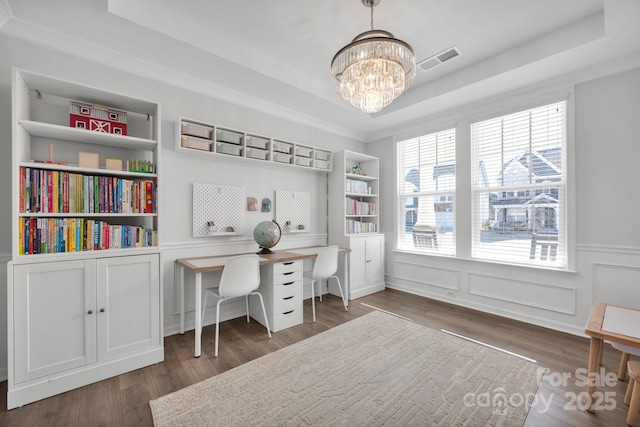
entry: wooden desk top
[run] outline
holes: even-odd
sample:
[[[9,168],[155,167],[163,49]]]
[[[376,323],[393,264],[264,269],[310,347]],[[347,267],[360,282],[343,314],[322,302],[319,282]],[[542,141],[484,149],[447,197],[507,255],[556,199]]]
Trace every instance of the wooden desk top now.
[[[596,303],[593,306],[585,328],[585,333],[591,337],[615,342],[636,347],[640,347],[640,323],[636,323],[637,336],[632,336],[626,335],[613,331],[603,329],[603,325],[605,322],[605,318],[607,311],[607,307],[611,307],[629,311],[631,313],[640,317],[640,311],[632,308],[603,303]]]
[[[235,254],[229,254],[214,256],[207,256],[175,259],[176,263],[190,270],[195,273],[222,271],[227,260],[232,257],[242,255],[253,254],[255,253],[239,253]],[[296,248],[274,251],[274,254],[258,254],[260,261],[260,265],[274,264],[275,263],[301,260],[315,257],[317,254],[316,250],[325,246],[314,246],[310,247]],[[340,248],[339,252],[343,253],[352,251],[350,249]]]

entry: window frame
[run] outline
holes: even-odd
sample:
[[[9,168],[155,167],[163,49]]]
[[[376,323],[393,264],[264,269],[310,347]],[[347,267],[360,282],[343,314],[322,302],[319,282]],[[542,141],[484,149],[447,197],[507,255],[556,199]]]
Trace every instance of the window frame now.
[[[407,140],[454,127],[456,131],[456,198],[454,223],[456,231],[456,255],[447,257],[462,261],[471,261],[483,264],[492,264],[544,271],[547,270],[576,273],[576,222],[575,209],[576,203],[575,162],[575,86],[561,86],[547,90],[533,89],[514,92],[489,100],[479,101],[472,104],[464,105],[454,110],[426,118],[420,126],[394,136],[393,162],[394,180],[398,181],[398,143]],[[566,101],[566,147],[565,159],[566,163],[565,204],[564,214],[566,262],[564,267],[526,264],[495,260],[476,259],[471,256],[472,236],[471,144],[471,123],[517,112],[553,103],[558,101]],[[394,198],[394,252],[415,254],[421,256],[444,256],[433,252],[418,252],[398,247],[397,225],[400,220],[397,216],[400,211],[396,182]]]

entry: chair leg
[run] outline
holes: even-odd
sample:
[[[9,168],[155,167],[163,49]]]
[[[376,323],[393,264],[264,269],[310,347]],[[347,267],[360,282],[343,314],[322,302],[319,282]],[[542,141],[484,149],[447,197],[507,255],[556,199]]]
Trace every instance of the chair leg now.
[[[630,354],[625,352],[623,352],[621,357],[621,361],[619,367],[618,374],[618,378],[619,380],[624,381],[626,377],[627,364],[629,360],[630,356]]]
[[[319,279],[319,301],[321,302],[323,301],[322,296],[322,279]]]
[[[312,308],[312,312],[313,320],[314,324],[316,322],[315,305],[315,298],[314,285],[315,279],[312,279],[311,284],[311,292]]]
[[[246,295],[245,299],[246,305],[246,309],[247,323],[251,322],[250,321],[249,308],[249,295]]]
[[[217,303],[216,316],[216,322],[215,343],[215,351],[214,356],[218,358],[218,351],[219,333],[219,329],[220,305],[223,300],[219,299]]]
[[[632,393],[634,385],[634,381],[635,382],[633,378],[630,378],[625,395],[624,399],[624,403],[627,405],[629,405],[631,401]]]
[[[265,307],[262,296],[259,292],[252,292],[251,295],[257,295],[259,298],[265,321],[266,327],[268,334],[269,338],[272,338],[271,334],[270,327],[269,325]]]
[[[627,424],[630,426],[635,426],[637,421],[639,410],[640,412],[640,382],[634,379],[633,387],[627,420]]]
[[[336,279],[339,290],[340,293],[342,298],[345,311],[348,311],[348,306],[347,301],[345,297],[344,293],[342,289],[341,283],[338,277],[336,276],[331,276],[329,279],[332,277]]]

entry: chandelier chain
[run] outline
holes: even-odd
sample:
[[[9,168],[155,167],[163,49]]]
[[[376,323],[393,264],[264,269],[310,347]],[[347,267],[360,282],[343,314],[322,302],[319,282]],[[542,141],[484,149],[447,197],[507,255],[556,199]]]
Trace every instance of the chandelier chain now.
[[[373,19],[374,10],[373,12],[374,6],[374,0],[369,0],[370,10],[371,8],[370,17],[370,22],[371,30],[374,30],[374,26],[373,22],[374,18]]]

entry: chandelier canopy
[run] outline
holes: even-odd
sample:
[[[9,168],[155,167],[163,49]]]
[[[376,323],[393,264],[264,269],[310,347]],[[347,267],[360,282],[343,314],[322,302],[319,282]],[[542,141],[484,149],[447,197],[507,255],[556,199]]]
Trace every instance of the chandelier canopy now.
[[[371,8],[371,30],[360,34],[354,38],[350,44],[342,48],[334,57],[331,64],[331,73],[332,79],[337,89],[344,98],[356,107],[367,113],[373,113],[377,112],[390,103],[412,84],[415,78],[416,69],[415,56],[410,45],[395,38],[390,32],[373,29],[373,7],[381,0],[362,0],[363,4]]]

